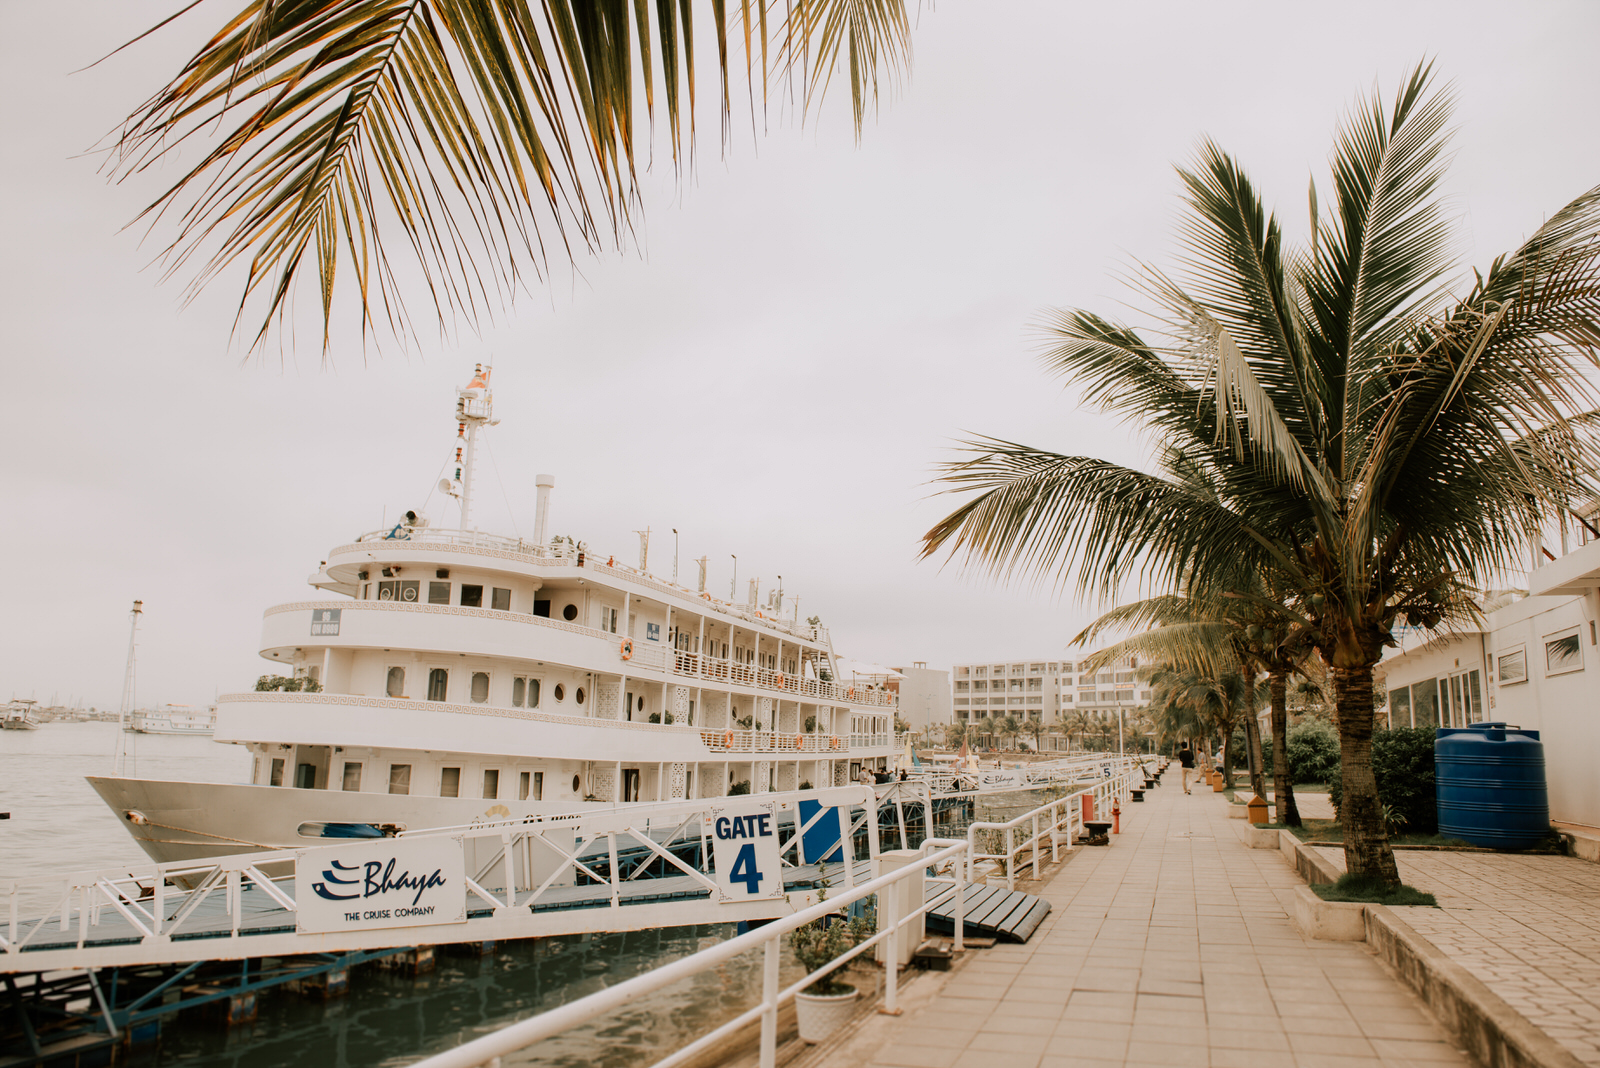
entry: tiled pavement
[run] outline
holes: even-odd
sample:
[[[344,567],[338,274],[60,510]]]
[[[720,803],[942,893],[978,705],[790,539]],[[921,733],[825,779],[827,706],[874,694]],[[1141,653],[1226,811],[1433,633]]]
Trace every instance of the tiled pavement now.
[[[1276,850],[1250,850],[1241,843],[1216,794],[1183,795],[1173,774],[1142,804],[1129,807],[1122,833],[1109,848],[1087,849],[1068,864],[1043,890],[1055,908],[1028,944],[978,951],[927,1005],[892,1022],[888,1039],[868,1060],[876,1068],[1103,1068],[1114,1065],[1186,1068],[1354,1068],[1361,1066],[1470,1066],[1471,1060],[1451,1046],[1416,998],[1358,944],[1305,941],[1288,915],[1297,878]]]
[[[1435,895],[1441,908],[1412,908],[1397,910],[1403,920],[1584,1063],[1600,1067],[1600,866],[1577,858],[1399,850],[1397,860],[1403,880]],[[1342,869],[1343,859],[1340,850],[1322,850]]]

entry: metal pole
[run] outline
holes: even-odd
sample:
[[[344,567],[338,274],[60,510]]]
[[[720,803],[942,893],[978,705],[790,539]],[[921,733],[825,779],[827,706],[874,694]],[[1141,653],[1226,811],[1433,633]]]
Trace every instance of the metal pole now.
[[[677,528],[671,528],[674,535],[674,553],[673,582],[675,586],[678,581],[678,551],[679,537]]]
[[[760,1068],[776,1068],[776,1038],[778,1009],[777,1000],[779,989],[779,941],[776,937],[767,939],[764,948],[763,986],[763,1011],[761,1023],[760,1052]]]
[[[885,1004],[883,1012],[888,1015],[899,1015],[898,999],[899,943],[900,911],[901,896],[905,885],[903,881],[887,887],[878,895],[880,903],[886,906],[887,937],[885,941]]]

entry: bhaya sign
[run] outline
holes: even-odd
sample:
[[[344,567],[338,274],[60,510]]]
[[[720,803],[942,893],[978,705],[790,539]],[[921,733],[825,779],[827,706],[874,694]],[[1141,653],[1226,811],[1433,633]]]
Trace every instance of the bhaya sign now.
[[[459,923],[465,920],[466,892],[463,848],[459,837],[416,839],[390,839],[297,851],[295,891],[299,932],[328,932],[415,925]]]

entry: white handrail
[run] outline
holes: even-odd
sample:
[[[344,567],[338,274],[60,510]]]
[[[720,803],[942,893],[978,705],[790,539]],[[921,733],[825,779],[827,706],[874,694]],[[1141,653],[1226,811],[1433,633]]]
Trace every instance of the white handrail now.
[[[966,877],[961,860],[969,847],[966,841],[930,839],[923,845],[942,847],[917,862],[871,880],[844,894],[626,981],[418,1062],[413,1068],[475,1068],[496,1063],[499,1058],[569,1030],[668,985],[697,974],[759,946],[764,948],[762,1002],[658,1062],[652,1068],[678,1064],[725,1036],[757,1020],[761,1019],[760,1068],[774,1068],[776,1057],[777,1010],[806,987],[882,941],[886,948],[885,1012],[894,1013],[898,1007],[898,937],[901,929],[935,906],[930,902],[902,917],[895,915],[898,893],[881,896],[887,915],[878,934],[782,991],[777,986],[780,940],[795,929],[837,912],[840,907],[879,893],[908,878],[924,878],[926,869],[950,862],[955,865],[956,947],[961,945]]]
[[[1087,789],[1079,790],[1045,804],[1004,822],[979,821],[969,824],[967,832],[969,846],[968,863],[973,866],[982,859],[1004,862],[1007,890],[1015,889],[1016,860],[1022,852],[1031,850],[1034,880],[1041,876],[1041,840],[1048,836],[1052,863],[1059,860],[1060,831],[1065,829],[1070,851],[1074,825],[1082,827],[1082,799],[1086,794],[1092,798],[1098,815],[1101,804],[1126,803],[1131,797],[1130,790],[1137,774],[1138,781],[1143,782],[1144,761],[1135,758],[1121,758],[1113,761],[1118,770]],[[984,830],[1004,831],[1006,848],[1000,853],[980,852],[977,848],[977,833]],[[1031,835],[1021,843],[1016,842],[1015,830],[1025,824],[1031,825]]]

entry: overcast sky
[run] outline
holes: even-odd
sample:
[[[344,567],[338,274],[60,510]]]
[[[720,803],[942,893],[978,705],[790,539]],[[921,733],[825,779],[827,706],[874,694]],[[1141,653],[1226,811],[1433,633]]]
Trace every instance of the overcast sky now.
[[[130,601],[143,598],[139,702],[207,702],[269,670],[256,651],[263,608],[316,594],[304,583],[330,547],[419,505],[452,522],[428,494],[453,446],[452,397],[478,360],[493,361],[499,416],[480,475],[477,526],[529,536],[536,471],[556,475],[551,527],[626,561],[637,558],[636,528],[653,527],[651,571],[670,578],[676,526],[680,574],[692,585],[696,557],[710,556],[711,590],[726,596],[733,553],[741,576],[776,582],[831,627],[840,655],[893,664],[1055,655],[1099,607],[1038,589],[1006,588],[917,556],[918,539],[956,500],[929,496],[933,467],[964,432],[1142,464],[1145,443],[1089,411],[1041,374],[1029,326],[1046,307],[1074,305],[1124,315],[1118,274],[1133,257],[1171,267],[1177,206],[1174,170],[1207,134],[1238,156],[1296,236],[1304,233],[1307,178],[1321,180],[1339,115],[1375,83],[1388,93],[1421,57],[1432,55],[1459,95],[1451,181],[1463,264],[1482,267],[1599,179],[1597,4],[996,4],[949,0],[919,14],[912,77],[854,143],[843,103],[803,130],[779,121],[754,145],[745,113],[725,155],[705,112],[697,171],[680,183],[665,165],[646,178],[639,250],[602,255],[455,340],[376,351],[340,334],[326,369],[316,348],[250,361],[228,337],[238,284],[230,277],[185,308],[182,287],[149,266],[156,242],[121,228],[163,187],[160,173],[109,186],[84,151],[173,73],[196,43],[233,12],[217,2],[88,72],[72,73],[178,8],[177,0],[4,5],[0,44],[5,256],[0,268],[5,575],[0,593],[0,693],[115,707],[120,692]]]

